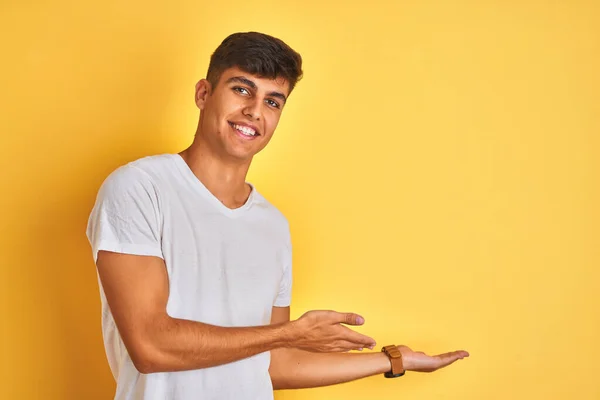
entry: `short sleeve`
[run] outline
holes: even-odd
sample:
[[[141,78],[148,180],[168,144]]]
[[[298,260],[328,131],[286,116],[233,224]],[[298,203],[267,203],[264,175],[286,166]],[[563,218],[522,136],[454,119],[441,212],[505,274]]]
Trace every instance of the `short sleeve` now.
[[[278,295],[275,301],[274,306],[281,307],[285,307],[290,306],[291,302],[292,284],[292,250],[291,241],[288,235],[288,238],[285,249],[285,261],[283,275],[281,281],[279,290]]]
[[[109,175],[100,187],[95,204],[89,217],[86,234],[92,248],[94,261],[97,261],[98,251],[103,250],[120,253],[163,257],[161,246],[161,227],[160,206],[158,194],[148,174],[142,170],[132,165],[126,165],[119,168]]]

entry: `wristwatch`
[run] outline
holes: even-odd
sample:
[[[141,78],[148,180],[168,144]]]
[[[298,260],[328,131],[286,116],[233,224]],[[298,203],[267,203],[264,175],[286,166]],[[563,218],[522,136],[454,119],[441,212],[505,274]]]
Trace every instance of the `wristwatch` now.
[[[405,372],[403,365],[402,355],[399,349],[394,345],[389,345],[383,347],[381,351],[385,353],[389,357],[392,367],[390,371],[384,373],[385,378],[394,378],[402,376],[406,373]]]

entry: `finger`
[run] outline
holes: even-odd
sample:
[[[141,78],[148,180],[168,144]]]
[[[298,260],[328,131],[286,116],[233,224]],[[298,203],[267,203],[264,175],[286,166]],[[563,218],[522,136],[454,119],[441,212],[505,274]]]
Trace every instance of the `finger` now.
[[[463,350],[459,350],[459,351],[450,352],[437,355],[434,357],[438,357],[443,359],[447,357],[448,357],[452,358],[457,357],[460,359],[467,357],[469,357],[469,353],[468,352]]]
[[[341,313],[333,311],[332,310],[331,315],[332,319],[337,323],[341,323],[349,325],[361,325],[365,322],[363,317],[357,314],[353,313]]]
[[[438,359],[440,364],[440,368],[451,364],[458,360],[462,359],[469,356],[469,353],[465,351],[455,351],[453,352],[445,353],[434,356],[434,357]]]
[[[368,336],[361,334],[343,326],[345,332],[343,336],[343,339],[350,342],[363,347],[367,347],[373,349],[376,345],[376,341],[372,338]]]
[[[353,350],[357,350],[362,351],[363,347],[363,345],[357,344],[350,341],[343,340],[339,340],[341,341],[336,342],[337,350],[335,351],[342,352],[348,352]]]

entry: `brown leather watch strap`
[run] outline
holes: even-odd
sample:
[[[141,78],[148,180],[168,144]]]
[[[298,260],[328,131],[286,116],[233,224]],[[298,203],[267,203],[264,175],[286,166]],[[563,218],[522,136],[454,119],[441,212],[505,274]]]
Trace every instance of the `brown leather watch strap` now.
[[[405,372],[403,365],[402,355],[399,349],[394,345],[383,346],[382,351],[389,357],[391,364],[391,371],[386,372],[384,375],[387,378],[393,378],[403,376]]]

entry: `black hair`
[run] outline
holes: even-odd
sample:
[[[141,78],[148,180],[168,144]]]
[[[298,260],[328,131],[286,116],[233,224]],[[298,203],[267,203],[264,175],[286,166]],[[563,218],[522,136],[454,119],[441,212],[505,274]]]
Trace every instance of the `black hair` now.
[[[229,68],[236,67],[250,74],[269,79],[284,78],[289,82],[289,92],[291,93],[296,84],[302,77],[302,59],[300,55],[280,39],[266,34],[255,32],[241,32],[228,35],[212,54],[207,74],[207,80],[215,87],[224,71]]]

